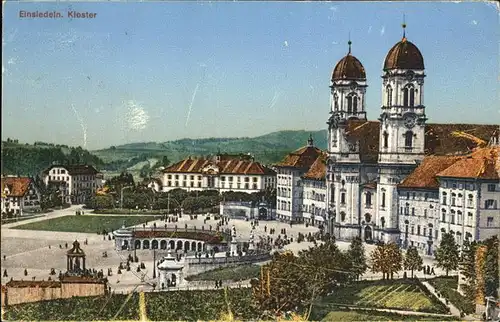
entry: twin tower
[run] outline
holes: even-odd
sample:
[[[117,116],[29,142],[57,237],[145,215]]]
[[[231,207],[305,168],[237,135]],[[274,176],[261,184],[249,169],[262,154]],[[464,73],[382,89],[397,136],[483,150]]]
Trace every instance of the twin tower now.
[[[422,54],[416,46],[407,40],[404,31],[402,39],[389,50],[383,65],[382,104],[381,104],[378,163],[414,163],[415,158],[422,159],[424,151],[424,129],[426,118],[423,98],[424,82],[424,62]],[[347,55],[338,62],[334,69],[331,80],[331,115],[328,123],[330,132],[329,152],[331,157],[339,161],[354,161],[359,158],[349,155],[362,153],[356,145],[342,139],[342,131],[353,120],[366,121],[365,97],[367,85],[365,69],[361,63],[351,52],[351,42],[349,41],[349,49]]]

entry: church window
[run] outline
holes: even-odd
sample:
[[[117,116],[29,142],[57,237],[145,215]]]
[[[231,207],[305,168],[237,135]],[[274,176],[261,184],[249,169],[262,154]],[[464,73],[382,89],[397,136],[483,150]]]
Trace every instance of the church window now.
[[[407,215],[409,215],[409,205],[407,202],[405,205],[405,210],[404,214]]]
[[[353,113],[357,113],[358,98],[355,95],[353,98]]]
[[[386,88],[387,102],[387,106],[391,106],[392,104],[392,88],[391,86],[387,86]]]
[[[406,148],[410,148],[412,147],[413,133],[412,131],[407,131],[405,134],[405,146]]]
[[[352,113],[352,106],[353,108],[352,104],[353,106],[352,98],[353,100],[352,96],[348,96],[347,99],[347,111],[349,114]]]
[[[415,92],[414,94],[415,91],[412,87],[410,90],[409,105],[411,107],[415,106],[414,105],[414,96]]]
[[[341,195],[341,204],[345,204],[345,192],[342,192]]]
[[[367,192],[366,195],[366,201],[365,199],[366,206],[371,206],[371,192]]]
[[[384,208],[385,208],[385,192],[382,193],[382,198],[381,207]]]
[[[388,134],[389,133],[385,132],[383,134],[383,146],[384,148],[388,148]]]
[[[408,89],[406,86],[403,90],[403,104],[406,108],[408,105]]]
[[[334,97],[334,110],[337,111],[338,111],[338,96],[335,92]]]

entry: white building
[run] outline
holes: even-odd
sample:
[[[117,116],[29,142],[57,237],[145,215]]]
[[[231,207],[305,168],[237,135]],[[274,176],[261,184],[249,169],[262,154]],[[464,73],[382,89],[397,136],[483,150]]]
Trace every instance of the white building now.
[[[276,186],[276,175],[275,171],[259,163],[254,161],[252,157],[247,155],[237,155],[219,154],[211,158],[203,158],[195,159],[189,158],[178,162],[170,166],[163,170],[163,178],[162,183],[164,192],[179,188],[190,191],[217,190],[221,193],[229,191],[234,191],[250,193],[256,192],[268,189],[274,189]]]
[[[500,233],[500,188],[498,172],[500,168],[500,146],[494,146],[478,149],[466,156],[426,156],[420,166],[398,186],[399,194],[401,241],[403,246],[415,246],[423,252],[429,255],[433,254],[443,233],[452,233],[457,243],[461,246],[465,239],[474,240],[483,240]]]
[[[102,187],[102,177],[98,171],[91,165],[56,165],[51,166],[43,172],[44,182],[49,188],[51,186],[59,190],[61,197],[65,203],[78,204],[86,203],[85,202],[87,198],[96,194],[97,189]]]
[[[310,169],[318,157],[324,153],[319,149],[315,147],[312,137],[310,137],[307,146],[301,148],[287,155],[283,161],[275,165],[277,173],[277,183],[276,194],[277,198],[276,211],[277,220],[291,222],[303,222],[302,214],[304,201],[304,188],[303,177]]]
[[[368,121],[364,99],[368,84],[365,71],[360,61],[351,54],[350,41],[348,54],[340,60],[334,69],[331,80],[330,116],[328,122],[328,153],[326,181],[329,231],[339,239],[349,239],[358,235],[367,240],[374,239],[400,242],[405,239],[424,249],[428,246],[429,228],[436,237],[436,213],[431,222],[422,219],[425,209],[430,217],[432,200],[437,200],[436,187],[426,191],[427,187],[415,189],[404,189],[398,193],[398,185],[413,172],[426,156],[466,155],[482,141],[487,142],[498,135],[498,125],[458,124],[429,124],[425,113],[424,96],[424,59],[418,48],[403,35],[402,39],[390,49],[384,61],[382,77],[382,103],[379,121]],[[401,206],[407,207],[416,209],[413,218],[401,219]],[[491,215],[481,215],[477,220],[482,219],[479,230],[491,224]],[[485,203],[491,208],[491,195],[478,197],[483,204],[476,206],[479,212]],[[449,230],[458,231],[458,225],[450,222]],[[447,214],[454,210],[458,217],[458,210],[448,205]],[[408,237],[401,238],[400,233],[405,234],[408,225]],[[409,192],[411,199],[402,200]],[[490,214],[498,210],[486,209]],[[486,229],[480,236],[494,229]],[[433,205],[433,213],[438,205]]]
[[[27,177],[8,176],[6,177],[2,177],[1,182],[2,195],[1,198],[1,208],[2,216],[9,213],[19,216],[22,216],[25,211],[31,211],[40,209],[40,204],[41,198],[40,193],[33,180]]]
[[[302,216],[304,223],[316,226],[321,226],[326,224],[326,183],[325,179],[326,171],[326,154],[322,153],[315,161],[307,172],[302,176],[303,190]]]

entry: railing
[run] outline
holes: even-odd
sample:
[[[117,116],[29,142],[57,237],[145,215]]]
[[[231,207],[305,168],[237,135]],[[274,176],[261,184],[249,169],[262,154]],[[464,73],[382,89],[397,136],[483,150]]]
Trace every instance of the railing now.
[[[190,258],[186,259],[186,263],[190,265],[195,265],[218,264],[222,264],[239,263],[237,264],[246,263],[254,263],[259,262],[266,261],[271,259],[271,255],[268,253],[262,253],[262,254],[239,256],[225,257],[215,257],[203,258],[203,257],[196,259]]]

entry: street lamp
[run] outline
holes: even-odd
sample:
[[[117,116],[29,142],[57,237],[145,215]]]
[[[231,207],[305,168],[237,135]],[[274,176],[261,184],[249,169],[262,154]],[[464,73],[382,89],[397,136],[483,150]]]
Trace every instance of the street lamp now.
[[[125,189],[133,187],[134,186],[124,186],[126,187],[122,187],[121,190],[120,205],[120,209],[123,209],[123,192]]]

